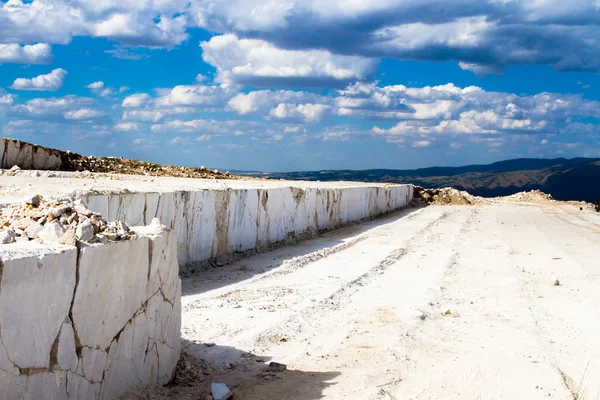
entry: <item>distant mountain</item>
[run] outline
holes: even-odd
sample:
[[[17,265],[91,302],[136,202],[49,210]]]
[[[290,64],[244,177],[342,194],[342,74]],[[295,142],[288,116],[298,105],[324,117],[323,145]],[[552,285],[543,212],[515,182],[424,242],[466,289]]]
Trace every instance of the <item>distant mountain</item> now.
[[[410,183],[428,188],[451,187],[461,190],[465,190],[474,195],[489,197],[509,195],[526,190],[538,189],[550,194],[557,200],[580,200],[594,202],[600,198],[600,159],[582,158],[567,159],[559,158],[557,159],[517,159],[498,162],[487,165],[471,165],[460,167],[435,167],[411,170],[371,169],[373,170],[333,170],[281,173],[258,173],[250,175],[279,179],[321,181],[345,180],[350,181],[402,183]]]

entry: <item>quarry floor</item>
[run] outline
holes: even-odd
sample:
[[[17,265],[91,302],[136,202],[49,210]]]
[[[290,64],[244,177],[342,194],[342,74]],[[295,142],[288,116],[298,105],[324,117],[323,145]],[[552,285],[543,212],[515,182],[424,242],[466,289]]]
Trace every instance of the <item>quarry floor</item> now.
[[[195,378],[149,395],[154,398],[203,399],[209,392],[211,382],[225,382],[239,399],[493,399],[595,399],[600,397],[600,221],[599,213],[560,203],[540,204],[495,203],[475,206],[434,206],[406,210],[382,219],[332,232],[300,245],[254,256],[224,267],[207,270],[183,281],[183,347],[188,361],[202,373]],[[270,372],[265,366],[270,360],[288,365],[286,372]],[[553,286],[553,273],[560,281],[560,286]]]

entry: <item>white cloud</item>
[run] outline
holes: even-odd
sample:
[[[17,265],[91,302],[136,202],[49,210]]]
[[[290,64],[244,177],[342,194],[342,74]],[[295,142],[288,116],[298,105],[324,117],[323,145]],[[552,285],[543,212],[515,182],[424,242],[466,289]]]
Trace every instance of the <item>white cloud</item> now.
[[[421,148],[428,147],[433,143],[429,140],[421,140],[413,142],[412,147],[415,148]]]
[[[15,96],[11,94],[7,94],[2,91],[2,89],[0,89],[0,106],[5,106],[12,105],[14,102],[16,97]]]
[[[332,99],[305,92],[301,92],[285,90],[274,91],[266,90],[260,90],[247,93],[240,93],[233,97],[227,104],[230,109],[241,115],[256,113],[269,113],[271,109],[281,103],[294,104],[316,104],[321,103],[328,104]]]
[[[91,83],[87,85],[86,84],[86,88],[93,90],[97,90],[105,88],[104,87],[104,82],[102,81],[98,81],[96,82]]]
[[[103,112],[87,108],[76,110],[65,112],[64,115],[65,119],[72,120],[88,120],[96,118],[104,115]]]
[[[129,48],[171,48],[188,39],[188,29],[202,27],[223,36],[209,40],[212,53],[206,56],[219,70],[219,79],[239,82],[249,80],[265,83],[267,79],[318,78],[334,81],[362,79],[370,73],[368,64],[381,57],[435,61],[458,61],[462,68],[481,74],[500,72],[505,66],[521,64],[548,64],[559,70],[600,71],[600,39],[597,1],[575,0],[568,2],[553,0],[434,0],[420,1],[376,0],[368,1],[346,0],[233,0],[225,1],[203,0],[132,0],[128,1],[106,0],[37,0],[33,1],[7,0],[0,2],[0,33],[3,43],[25,45],[37,43],[68,43],[76,36],[104,37],[122,43],[113,54],[131,58],[140,58],[137,54],[127,55]]]
[[[305,122],[319,122],[327,111],[330,109],[330,106],[321,104],[301,104],[297,105],[286,103],[281,103],[270,111],[269,115],[277,119],[299,119]]]
[[[86,88],[90,89],[92,92],[101,97],[108,97],[113,95],[117,92],[116,90],[112,88],[106,87],[104,82],[102,81],[99,81],[86,85]],[[126,88],[128,87],[123,87],[120,89]],[[121,90],[119,90],[119,93],[121,93]]]
[[[208,42],[201,42],[203,60],[217,69],[217,80],[226,83],[258,84],[265,82],[276,85],[278,80],[289,83],[298,82],[294,86],[330,84],[336,81],[345,82],[366,79],[374,73],[378,65],[378,61],[373,59],[354,56],[336,55],[324,50],[286,50],[278,48],[265,41],[256,39],[240,39],[233,34],[212,37]]]
[[[224,105],[237,91],[236,87],[229,85],[214,85],[210,86],[202,85],[180,85],[173,88],[160,91],[161,96],[155,100],[155,104],[160,107],[183,106],[215,106]]]
[[[134,94],[129,96],[124,99],[122,103],[122,107],[126,107],[137,108],[141,107],[145,105],[151,100],[151,96],[145,93],[141,93],[139,94]]]
[[[51,73],[44,75],[40,75],[31,79],[23,78],[17,78],[14,82],[11,88],[19,90],[55,91],[62,87],[64,79],[68,72],[61,68],[53,70]]]
[[[130,122],[119,122],[121,123],[117,123],[114,127],[114,129],[122,131],[132,131],[139,130],[140,125],[138,123]]]
[[[176,145],[183,144],[187,141],[185,139],[179,136],[178,136],[176,137],[175,137],[168,142],[169,145]]]
[[[166,114],[164,112],[156,110],[133,110],[131,111],[124,111],[122,118],[124,120],[129,120],[147,122],[157,122],[164,118]]]
[[[230,133],[240,122],[235,120],[222,121],[212,120],[196,119],[194,120],[173,120],[160,124],[156,124],[152,125],[152,131],[157,132],[206,132],[222,134]]]
[[[24,118],[33,118],[43,120],[45,119],[55,121],[64,119],[64,112],[73,111],[86,108],[91,108],[95,106],[92,99],[70,95],[70,96],[46,98],[35,98],[19,104],[15,104],[8,110],[14,117]]]
[[[45,43],[39,43],[31,45],[26,45],[22,46],[18,44],[0,44],[0,63],[34,64],[48,64],[52,62],[52,51],[51,46]]]

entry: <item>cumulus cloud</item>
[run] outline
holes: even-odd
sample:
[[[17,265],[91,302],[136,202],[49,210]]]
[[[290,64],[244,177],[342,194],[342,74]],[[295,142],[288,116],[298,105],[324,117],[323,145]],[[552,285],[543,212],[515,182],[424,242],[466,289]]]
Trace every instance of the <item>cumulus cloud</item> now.
[[[241,115],[256,113],[268,113],[274,107],[281,103],[294,104],[316,104],[321,103],[326,104],[330,103],[332,99],[307,92],[284,90],[270,91],[272,90],[260,90],[247,93],[239,93],[230,99],[227,104],[230,109]]]
[[[600,102],[586,100],[582,96],[552,93],[542,93],[531,96],[519,96],[511,93],[489,92],[477,87],[460,88],[453,85],[443,85],[434,87],[410,88],[395,86],[393,91],[394,97],[401,99],[408,109],[394,116],[399,122],[391,128],[372,127],[371,134],[383,137],[390,142],[403,143],[405,138],[413,138],[415,143],[434,140],[441,137],[455,137],[460,135],[497,137],[515,135],[546,134],[557,134],[564,130],[572,117],[593,118],[600,118]],[[340,93],[353,99],[358,96],[370,106],[369,115],[379,114],[387,117],[386,112],[372,106],[371,97],[390,92],[389,88],[367,87],[354,87]],[[352,102],[342,101],[346,107]]]
[[[0,44],[0,63],[34,64],[48,64],[52,62],[52,51],[51,46],[45,43],[37,43],[39,44],[27,45],[22,46],[18,44]]]
[[[138,94],[134,94],[129,96],[124,99],[122,103],[122,107],[129,108],[137,108],[141,107],[145,105],[151,100],[151,96],[145,93],[140,93]]]
[[[34,42],[69,43],[73,36],[83,36],[102,37],[117,41],[125,45],[169,48],[180,43],[188,37],[186,30],[188,23],[188,18],[185,13],[189,3],[183,0],[142,2],[138,1],[118,1],[112,0],[104,1],[72,0],[38,0],[31,2],[25,2],[18,0],[10,0],[0,5],[0,36],[10,43],[29,43]]]
[[[192,132],[199,133],[206,132],[220,134],[226,134],[231,132],[234,127],[240,124],[240,121],[233,120],[223,121],[199,119],[192,120],[173,120],[160,124],[154,124],[151,128],[153,132]]]
[[[61,68],[53,70],[51,73],[35,77],[30,79],[26,78],[17,78],[14,82],[11,88],[18,90],[26,90],[49,91],[56,91],[62,87],[64,79],[68,72]]]
[[[198,2],[194,7],[197,23],[219,32],[230,32],[241,38],[248,37],[264,40],[281,49],[321,49],[337,54],[371,57],[440,61],[452,60],[461,62],[461,67],[481,75],[501,72],[506,66],[520,64],[548,64],[559,70],[600,71],[600,33],[599,26],[600,8],[594,1],[580,0],[567,3],[531,0],[509,1],[488,0],[428,1],[402,1],[384,0],[364,2],[302,0],[275,1],[249,0],[228,2]]]
[[[555,69],[600,72],[600,9],[596,1],[580,0],[565,2],[546,0],[445,0],[409,1],[377,0],[373,1],[317,0],[237,0],[223,1],[205,0],[139,1],[39,0],[33,1],[9,0],[0,3],[0,36],[7,45],[33,45],[37,43],[69,43],[74,36],[104,37],[126,46],[113,51],[115,56],[139,58],[137,54],[128,55],[128,49],[143,47],[171,48],[188,39],[188,30],[199,27],[223,34],[203,44],[206,60],[217,68],[221,81],[264,83],[268,79],[283,82],[306,82],[359,80],[371,75],[373,65],[382,57],[434,61],[458,61],[462,68],[479,74],[498,73],[509,65],[528,64],[552,65]],[[41,60],[47,57],[10,55],[11,59]],[[26,53],[25,48],[15,49],[17,53]]]
[[[237,91],[237,87],[225,84],[220,85],[180,85],[170,89],[164,89],[159,91],[160,97],[155,100],[156,106],[164,107],[181,106],[223,106]]]
[[[104,88],[104,82],[102,81],[97,81],[86,85],[86,88],[93,90],[99,90]]]
[[[378,61],[372,59],[357,56],[335,55],[325,50],[286,50],[278,48],[263,40],[251,39],[240,39],[233,34],[220,35],[200,44],[203,50],[202,58],[217,69],[217,80],[226,83],[235,83],[257,85],[275,85],[279,82],[288,86],[315,86],[337,84],[366,79],[376,72]]]
[[[9,110],[14,116],[32,118],[42,119],[46,117],[53,119],[57,116],[63,117],[65,112],[88,108],[92,108],[94,105],[92,99],[70,95],[70,96],[46,98],[36,98],[29,100],[24,103],[16,104]]]
[[[104,112],[87,108],[82,109],[74,110],[63,113],[65,118],[65,119],[72,120],[90,120],[104,115]]]
[[[121,87],[119,90],[113,89],[115,88],[106,87],[104,81],[97,81],[90,84],[86,85],[86,88],[90,89],[94,93],[99,96],[104,97],[108,97],[113,95],[117,93],[121,93],[129,88],[125,87]]]
[[[133,131],[138,130],[140,125],[138,123],[130,122],[119,122],[121,123],[117,123],[114,127],[114,129],[122,131]]]
[[[281,103],[279,105],[271,110],[269,114],[272,117],[278,119],[299,119],[308,122],[317,122],[321,120],[327,110],[329,110],[330,106],[321,104],[301,104],[297,105],[293,104]]]

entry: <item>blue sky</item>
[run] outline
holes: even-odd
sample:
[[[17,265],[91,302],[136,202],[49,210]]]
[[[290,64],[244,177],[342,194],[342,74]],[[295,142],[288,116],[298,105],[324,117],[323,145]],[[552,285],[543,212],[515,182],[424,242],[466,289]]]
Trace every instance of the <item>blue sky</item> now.
[[[279,171],[319,169],[409,168],[491,162],[516,157],[600,157],[600,2],[591,0],[461,0],[350,0],[325,2],[314,0],[96,0],[1,0],[0,5],[0,129],[2,135],[86,154],[118,156],[168,163],[224,169]]]

